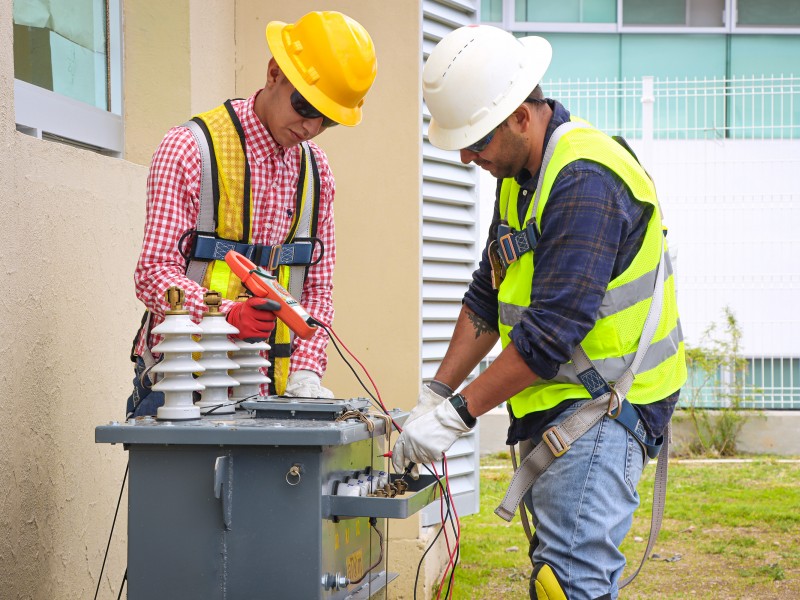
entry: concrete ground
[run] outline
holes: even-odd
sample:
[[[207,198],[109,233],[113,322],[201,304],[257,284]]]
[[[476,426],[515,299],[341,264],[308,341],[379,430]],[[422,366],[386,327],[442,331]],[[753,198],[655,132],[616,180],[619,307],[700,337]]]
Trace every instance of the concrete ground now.
[[[751,418],[745,423],[737,443],[738,450],[743,453],[784,455],[789,456],[800,456],[800,411],[754,411]],[[480,417],[479,443],[481,456],[509,450],[505,444],[508,425],[508,414],[505,408],[497,408]],[[673,448],[678,453],[682,453],[693,435],[692,425],[685,411],[678,411],[673,419]]]

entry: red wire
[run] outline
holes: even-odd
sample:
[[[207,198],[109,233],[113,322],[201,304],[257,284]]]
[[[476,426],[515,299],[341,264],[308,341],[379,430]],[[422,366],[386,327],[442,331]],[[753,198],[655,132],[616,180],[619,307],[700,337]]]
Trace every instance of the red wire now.
[[[453,513],[453,517],[456,524],[456,538],[454,547],[455,549],[451,558],[451,562],[453,562],[453,569],[455,569],[455,563],[454,561],[455,555],[460,545],[460,539],[461,529],[460,522],[454,500],[451,503],[451,508]],[[449,474],[447,471],[446,457],[444,457],[443,462],[445,469],[445,479],[447,491],[450,498],[453,498],[449,482]],[[451,600],[454,590],[454,584],[450,588],[450,593],[449,595]]]
[[[360,367],[373,386],[378,402],[385,414],[389,415],[389,412],[383,403],[381,395],[377,385],[374,381],[366,368],[360,360],[349,349],[330,325],[326,327],[344,349],[350,357],[354,359]],[[392,419],[392,423],[398,432],[402,432],[402,428]]]
[[[440,520],[443,525],[445,524],[445,511],[444,494],[440,494]],[[451,549],[448,532],[445,526],[443,531],[448,554],[449,557],[452,553]],[[433,470],[436,477],[438,478],[438,472],[435,465],[432,465]],[[447,458],[443,457],[443,467],[444,467],[446,459]]]
[[[362,369],[373,386],[375,390],[378,401],[381,407],[385,412],[389,413],[383,402],[377,386],[366,368],[361,362],[349,349],[330,326],[329,329],[331,333],[346,351],[358,364]]]

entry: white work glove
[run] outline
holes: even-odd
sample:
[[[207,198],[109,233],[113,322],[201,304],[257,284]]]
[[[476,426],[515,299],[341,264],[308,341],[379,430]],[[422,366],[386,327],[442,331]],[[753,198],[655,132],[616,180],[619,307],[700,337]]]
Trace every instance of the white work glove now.
[[[436,408],[441,403],[454,393],[447,385],[434,380],[430,385],[422,385],[417,404],[411,411],[409,417],[405,420],[405,425]]]
[[[401,434],[394,446],[392,453],[392,462],[397,473],[403,473],[409,461],[417,464],[410,472],[411,478],[418,479],[417,465],[431,463],[442,459],[443,455],[457,439],[470,430],[450,402],[446,401],[439,404],[432,410],[422,415],[411,422],[407,421]]]
[[[332,391],[322,386],[320,377],[315,372],[308,370],[299,370],[289,375],[284,395],[286,396],[304,398],[335,398]]]

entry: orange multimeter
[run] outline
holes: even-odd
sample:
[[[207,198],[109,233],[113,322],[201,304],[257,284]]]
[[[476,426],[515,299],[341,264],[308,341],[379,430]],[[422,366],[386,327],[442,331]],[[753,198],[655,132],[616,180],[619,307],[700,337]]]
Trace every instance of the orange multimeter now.
[[[300,304],[278,281],[276,277],[264,271],[244,256],[233,250],[229,250],[225,257],[225,261],[230,268],[241,280],[245,288],[249,290],[254,296],[271,299],[279,303],[281,307],[274,313],[282,321],[297,335],[303,339],[310,339],[315,334],[317,327],[313,319]]]

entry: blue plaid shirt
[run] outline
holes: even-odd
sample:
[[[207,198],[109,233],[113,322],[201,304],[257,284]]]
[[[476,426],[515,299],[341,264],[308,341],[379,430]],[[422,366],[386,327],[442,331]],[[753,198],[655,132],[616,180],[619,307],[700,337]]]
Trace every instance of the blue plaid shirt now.
[[[641,246],[652,211],[652,206],[635,200],[622,180],[607,168],[589,160],[578,160],[569,164],[556,177],[540,223],[541,234],[534,256],[534,273],[530,306],[510,332],[511,341],[532,371],[542,379],[553,379],[560,365],[570,361],[575,348],[593,327],[609,282],[623,272],[631,263]],[[492,289],[488,253],[488,242],[496,237],[499,220],[499,191],[503,180],[498,180],[497,199],[486,247],[463,302],[489,324],[496,325],[498,312],[497,290]],[[567,401],[552,409],[512,420],[508,443],[530,438],[538,438],[546,425],[571,402]],[[651,435],[658,436],[665,429],[677,401],[677,392],[668,398],[650,405],[636,406]],[[520,190],[518,199],[519,221],[524,222],[529,205],[533,198],[539,174],[523,170],[516,177]],[[545,133],[544,148],[556,127],[570,120],[570,113],[559,102],[548,100],[554,114]]]

